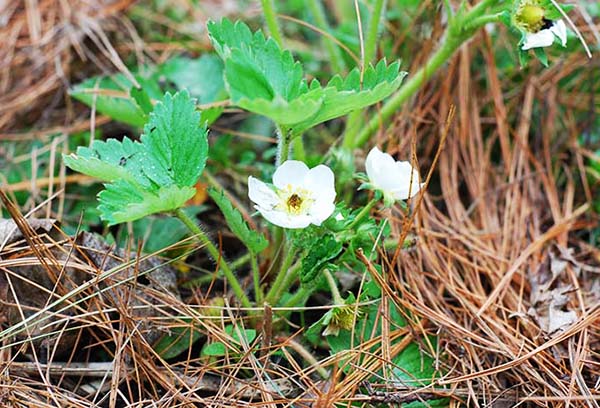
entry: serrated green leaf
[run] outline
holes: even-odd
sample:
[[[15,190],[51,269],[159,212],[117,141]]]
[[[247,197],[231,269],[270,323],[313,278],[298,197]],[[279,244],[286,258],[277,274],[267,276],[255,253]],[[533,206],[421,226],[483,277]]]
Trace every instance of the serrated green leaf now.
[[[65,163],[73,169],[109,182],[99,196],[101,217],[111,225],[134,220],[153,213],[171,211],[183,206],[195,193],[193,186],[204,168],[208,152],[207,133],[206,127],[199,124],[200,115],[186,90],[172,96],[167,93],[162,101],[157,103],[144,129],[145,133],[141,136],[142,143],[134,142],[127,138],[122,141],[111,139],[105,142],[96,140],[91,148],[80,147],[74,155],[64,156]]]
[[[181,91],[172,96],[167,92],[163,100],[156,104],[148,122],[144,127],[144,133],[141,137],[142,143],[146,149],[148,163],[144,168],[146,175],[157,184],[164,185],[170,180],[179,187],[193,186],[204,168],[208,154],[207,130],[204,125],[200,126],[200,113],[195,109],[195,105],[187,91]]]
[[[322,122],[333,119],[373,104],[387,97],[397,90],[405,74],[400,72],[398,62],[387,66],[384,60],[375,67],[370,66],[362,75],[358,69],[353,70],[345,79],[336,76],[323,88],[316,80],[308,87],[303,77],[302,67],[296,62],[288,51],[282,51],[274,40],[268,39],[259,31],[253,34],[247,26],[239,21],[234,24],[225,18],[220,23],[211,22],[208,26],[209,34],[214,47],[225,63],[225,78],[232,102],[249,111],[266,116],[278,124],[290,127],[293,133],[298,134]]]
[[[271,100],[261,99],[260,98],[252,99],[243,98],[238,101],[237,105],[249,111],[268,117],[276,123],[287,126],[291,126],[315,115],[320,108],[322,103],[321,93],[319,89],[318,92],[313,92],[305,94],[289,102],[277,97]]]
[[[239,21],[234,24],[225,18],[219,23],[212,22],[208,24],[209,35],[214,47],[225,63],[225,79],[232,102],[249,111],[267,116],[278,124],[289,124],[308,119],[314,115],[320,104],[320,97],[314,93],[307,99],[292,103],[308,92],[301,65],[293,59],[292,53],[282,50],[274,40],[265,38],[260,31],[253,34],[245,24]]]
[[[142,145],[126,137],[121,141],[114,139],[109,139],[105,141],[96,140],[91,148],[85,147],[78,147],[76,153],[63,156],[66,165],[72,169],[82,173],[104,181],[110,182],[121,179],[145,184],[141,166],[140,160],[143,150]]]
[[[139,184],[123,180],[118,180],[105,186],[105,190],[99,193],[99,209],[103,220],[108,221],[109,226],[124,222],[133,221],[148,215],[155,213],[172,211],[182,206],[195,194],[196,190],[190,187],[180,187],[175,185],[171,185],[159,188],[156,192],[151,192],[145,189]]]
[[[342,243],[336,240],[333,234],[327,233],[314,241],[305,257],[303,258],[301,267],[300,278],[301,283],[305,284],[314,281],[316,277],[326,263],[339,255],[343,247]]]
[[[294,133],[300,133],[318,124],[347,114],[351,112],[374,104],[388,97],[399,88],[406,73],[399,71],[399,62],[386,66],[385,59],[378,63],[376,67],[370,66],[364,71],[362,86],[360,82],[360,72],[356,68],[343,80],[338,76],[333,78],[322,91],[322,105],[313,116],[301,123],[293,124]]]
[[[200,58],[194,59],[186,57],[179,57],[171,58],[160,67],[160,73],[176,85],[179,90],[187,89],[192,96],[198,99],[199,103],[206,104],[226,99],[227,95],[223,76],[224,70],[224,64],[218,56],[213,54],[203,54]]]
[[[231,202],[223,193],[211,188],[208,192],[210,196],[215,202],[223,214],[228,225],[232,231],[244,244],[250,251],[256,254],[264,250],[268,246],[268,242],[264,235],[249,228],[247,224],[244,220],[240,212],[235,208]]]

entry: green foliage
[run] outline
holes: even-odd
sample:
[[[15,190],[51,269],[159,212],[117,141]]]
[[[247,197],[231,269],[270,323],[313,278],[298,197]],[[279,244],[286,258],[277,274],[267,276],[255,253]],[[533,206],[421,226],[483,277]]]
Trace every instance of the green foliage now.
[[[161,338],[153,347],[156,352],[164,359],[169,359],[174,358],[181,354],[181,353],[188,352],[191,346],[199,340],[202,336],[202,332],[189,327],[188,325],[184,327],[173,327],[170,334]]]
[[[218,357],[227,355],[227,349],[231,350],[234,347],[234,352],[241,354],[242,350],[235,350],[243,343],[250,345],[256,338],[256,330],[252,329],[237,329],[231,325],[225,326],[225,332],[230,335],[233,340],[233,343],[228,343],[227,345],[221,342],[215,342],[206,344],[202,350],[202,355],[209,356],[214,356]]]
[[[356,326],[349,330],[340,329],[338,334],[325,336],[333,353],[340,353],[352,349],[352,345],[361,344],[382,335],[381,324],[389,324],[390,332],[404,327],[406,322],[403,316],[393,303],[389,303],[389,318],[381,318],[380,313],[380,301],[365,307],[360,311],[364,314],[360,319],[356,319]],[[428,353],[420,348],[418,344],[413,342],[406,347],[398,354],[391,359],[395,367],[392,371],[392,378],[387,378],[386,381],[397,382],[405,386],[423,387],[431,384],[434,379],[438,377],[440,373],[436,371],[434,358]],[[369,351],[375,354],[379,354],[378,348],[382,345],[378,342]],[[435,350],[436,337],[428,336],[428,341]],[[407,405],[413,407],[427,407],[424,403],[417,402]],[[349,371],[351,367],[342,361],[342,368]],[[389,345],[391,347],[395,344],[402,341],[402,338],[398,338]],[[440,401],[428,402],[431,405],[444,404]],[[376,383],[381,372],[371,380]]]
[[[341,252],[343,248],[342,243],[337,241],[333,234],[328,233],[315,240],[313,237],[313,243],[310,247],[305,257],[303,258],[301,267],[300,278],[301,283],[306,284],[314,282],[318,274],[328,262],[338,256]]]
[[[257,232],[249,228],[247,224],[244,220],[240,212],[236,209],[228,198],[223,193],[211,188],[207,192],[215,202],[223,214],[228,225],[232,231],[244,244],[250,251],[256,254],[267,248],[268,242],[264,235]]]
[[[200,126],[200,113],[196,111],[194,102],[186,91],[171,95],[167,93],[161,102],[156,104],[139,143],[126,138],[121,141],[110,139],[106,141],[95,141],[91,148],[79,147],[76,154],[64,156],[65,164],[76,171],[95,177],[107,182],[106,189],[99,194],[101,217],[111,225],[137,219],[149,214],[174,210],[181,206],[196,193],[193,187],[204,168],[208,152],[207,131],[206,126]]]
[[[94,106],[99,113],[106,115],[118,121],[137,127],[141,127],[146,121],[147,117],[143,106],[142,108],[134,98],[130,98],[129,91],[135,85],[123,74],[117,74],[110,77],[96,77],[90,78],[72,88],[70,92],[71,96],[89,106]],[[135,79],[142,87],[145,94],[150,98],[158,100],[162,99],[162,92],[155,81],[145,79],[139,75],[135,75]],[[122,95],[115,95],[115,91],[120,92]]]
[[[176,86],[176,90],[186,90],[202,104],[208,104],[224,100],[227,96],[223,79],[223,63],[215,54],[206,54],[199,58],[175,57],[158,66],[147,69],[154,72],[148,78],[138,74],[133,75],[140,86],[136,87],[124,74],[117,74],[107,77],[96,77],[90,78],[72,88],[70,92],[71,96],[89,106],[94,106],[99,113],[106,115],[117,121],[141,128],[147,121],[149,113],[153,110],[152,101],[161,101],[164,93],[159,84],[160,77],[164,77]],[[202,111],[201,122],[213,123],[223,112],[223,107],[213,107]],[[169,87],[163,89],[169,91]]]
[[[290,128],[296,135],[318,124],[373,104],[385,98],[398,89],[405,73],[399,72],[399,63],[388,65],[383,60],[375,67],[369,66],[362,75],[358,69],[353,70],[346,79],[336,76],[323,88],[316,79],[308,86],[303,76],[303,71],[299,62],[294,61],[292,54],[286,50],[281,50],[274,40],[268,39],[259,31],[253,34],[245,24],[239,21],[235,23],[223,18],[220,23],[209,22],[208,29],[213,46],[225,63],[225,79],[232,102],[245,109],[268,117],[278,124]]]
[[[177,57],[170,59],[158,68],[160,74],[176,85],[178,90],[187,89],[193,97],[197,98],[200,104],[208,104],[225,100],[227,97],[223,75],[224,66],[222,61],[217,55],[211,54],[203,54],[200,58],[194,59],[183,57]],[[203,109],[201,120],[211,124],[220,116],[223,111],[223,107],[211,107],[213,108]]]

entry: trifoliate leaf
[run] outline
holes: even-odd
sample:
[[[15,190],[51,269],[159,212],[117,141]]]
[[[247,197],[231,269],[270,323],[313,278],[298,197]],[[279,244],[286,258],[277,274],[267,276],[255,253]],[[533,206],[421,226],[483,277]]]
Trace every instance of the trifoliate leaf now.
[[[209,35],[215,49],[224,61],[225,67],[225,79],[232,102],[249,111],[269,117],[276,123],[291,128],[293,133],[298,134],[322,122],[336,118],[358,109],[371,105],[387,97],[397,90],[405,74],[399,71],[399,63],[388,65],[383,60],[375,67],[369,66],[362,75],[358,69],[353,70],[346,79],[336,76],[324,87],[314,80],[309,87],[304,79],[301,65],[294,61],[292,54],[288,51],[281,50],[274,40],[265,38],[260,31],[253,34],[243,22],[233,23],[224,18],[220,23],[212,22],[208,24]]]
[[[312,92],[307,97],[308,89],[300,63],[294,61],[292,54],[288,51],[283,51],[273,39],[266,39],[260,30],[253,34],[245,24],[239,21],[234,24],[226,18],[219,23],[213,22],[208,23],[209,35],[217,53],[223,58],[225,65],[225,79],[232,102],[248,110],[268,117],[280,124],[291,124],[306,120],[315,114],[321,103],[320,92]]]
[[[211,188],[208,192],[210,196],[215,202],[223,214],[228,225],[232,231],[244,244],[250,251],[256,254],[264,250],[268,245],[267,239],[260,233],[249,228],[247,224],[244,220],[240,212],[235,208],[231,202],[223,193]]]
[[[327,233],[314,241],[305,257],[303,258],[301,267],[300,278],[301,283],[305,284],[314,281],[318,274],[326,263],[339,255],[343,247],[342,243],[336,240],[333,234]]]
[[[151,214],[172,211],[183,206],[195,193],[195,189],[191,187],[180,187],[173,185],[162,187],[153,192],[144,189],[138,184],[122,180],[119,180],[113,183],[107,184],[105,190],[99,193],[99,199],[100,203],[98,209],[100,210],[102,219],[108,221],[109,226],[124,222],[135,220]]]
[[[135,220],[153,213],[171,211],[181,207],[195,192],[194,186],[205,165],[208,147],[206,127],[199,125],[200,115],[195,109],[195,102],[191,100],[186,90],[172,96],[167,93],[162,101],[156,104],[141,138],[141,143],[125,138],[121,141],[111,139],[105,142],[96,140],[91,148],[80,147],[75,154],[64,156],[66,165],[85,174],[107,181],[106,189],[99,194],[101,218],[112,224]]]

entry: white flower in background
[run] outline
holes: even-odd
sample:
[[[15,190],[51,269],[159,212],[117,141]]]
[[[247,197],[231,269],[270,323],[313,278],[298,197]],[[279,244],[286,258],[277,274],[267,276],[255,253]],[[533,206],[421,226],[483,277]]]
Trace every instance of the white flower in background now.
[[[335,209],[334,201],[336,194],[334,184],[334,175],[330,168],[324,165],[320,165],[310,169],[302,161],[288,160],[277,168],[273,176],[273,188],[261,181],[251,176],[248,178],[249,197],[263,217],[273,224],[286,228],[304,228],[312,224],[319,226],[324,221],[332,214]]]
[[[386,200],[404,200],[415,196],[421,188],[418,171],[412,167],[408,161],[395,161],[391,155],[382,152],[375,146],[367,156],[365,165],[370,184],[376,189],[382,191]]]
[[[558,38],[562,46],[566,46],[567,36],[566,26],[563,20],[556,20],[558,21],[551,22],[549,28],[545,28],[535,33],[527,33],[524,42],[522,46],[522,50],[528,50],[533,48],[546,47],[551,46],[554,42],[555,38]]]
[[[528,50],[534,48],[546,47],[550,46],[554,43],[555,39],[559,40],[563,47],[566,46],[567,38],[567,33],[566,26],[563,20],[551,20],[546,17],[551,12],[556,10],[548,10],[547,7],[554,9],[553,5],[548,6],[539,0],[521,0],[515,3],[515,7],[512,16],[512,22],[515,27],[521,31],[524,35],[521,46],[522,50]]]

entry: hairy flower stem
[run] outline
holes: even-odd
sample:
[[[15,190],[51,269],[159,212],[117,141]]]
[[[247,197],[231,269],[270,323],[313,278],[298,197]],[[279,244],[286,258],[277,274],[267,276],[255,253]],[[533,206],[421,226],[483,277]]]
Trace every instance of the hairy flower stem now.
[[[254,288],[255,294],[256,304],[258,305],[262,304],[262,302],[264,295],[262,289],[260,285],[260,272],[256,255],[254,253],[250,253],[251,257],[250,258],[252,271]]]
[[[197,224],[180,209],[174,210],[174,215],[182,221],[186,226],[205,247],[208,252],[218,264],[218,270],[222,271],[229,284],[237,297],[240,301],[243,307],[250,308],[253,307],[246,294],[240,285],[237,279],[227,263],[222,257],[220,252],[208,237],[198,226]]]
[[[365,42],[365,61],[363,61],[364,66],[365,66],[372,62],[376,55],[376,50],[377,40],[380,33],[380,29],[384,22],[383,19],[386,7],[387,0],[375,0],[374,2]]]
[[[449,25],[447,29],[442,43],[435,53],[430,57],[423,67],[418,70],[383,106],[379,112],[357,133],[358,127],[348,128],[344,136],[344,146],[349,149],[360,147],[364,145],[379,127],[382,122],[388,121],[409,98],[414,95],[433,74],[445,63],[449,60],[457,49],[466,41],[475,34],[476,30],[491,21],[495,21],[499,17],[495,16],[489,18],[482,15],[488,6],[499,0],[483,0],[467,12],[462,10],[456,15],[450,17]]]
[[[335,73],[340,73],[346,68],[345,63],[340,52],[340,50],[335,42],[329,36],[323,36],[322,41],[329,55],[329,62],[331,65],[331,70]],[[320,0],[308,0],[307,5],[315,20],[317,26],[325,32],[330,34],[331,30]]]
[[[291,274],[295,274],[294,268],[291,268],[293,262],[296,254],[295,248],[288,243],[285,248],[285,252],[280,269],[272,285],[265,298],[265,302],[272,305],[276,305],[279,301],[283,290],[285,290],[284,285],[287,275]]]
[[[327,269],[324,269],[323,272],[331,291],[333,303],[335,305],[344,305],[345,303],[340,293],[335,280],[332,273]]]
[[[351,229],[357,225],[361,220],[370,214],[370,210],[376,205],[379,200],[375,199],[373,199],[368,203],[367,203],[352,222],[347,228],[347,229]]]
[[[288,160],[290,147],[290,137],[289,130],[283,126],[279,125],[276,125],[277,136],[278,142],[277,149],[277,153],[275,166],[278,167],[283,163]]]
[[[277,43],[283,49],[283,44],[281,32],[279,25],[276,18],[276,13],[274,4],[274,0],[261,0],[263,10],[266,23],[269,29],[269,32],[271,36]]]

